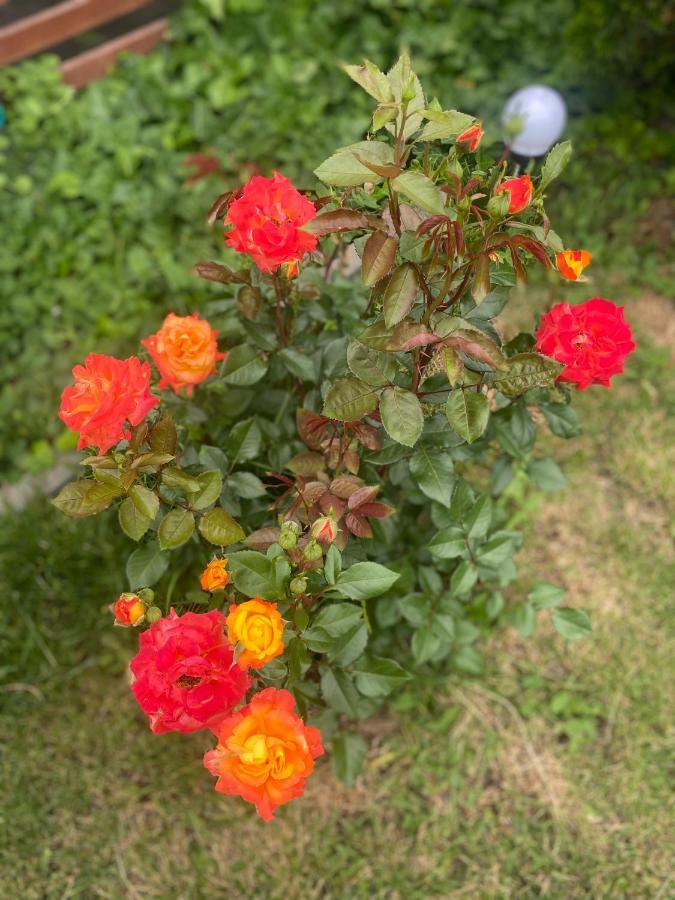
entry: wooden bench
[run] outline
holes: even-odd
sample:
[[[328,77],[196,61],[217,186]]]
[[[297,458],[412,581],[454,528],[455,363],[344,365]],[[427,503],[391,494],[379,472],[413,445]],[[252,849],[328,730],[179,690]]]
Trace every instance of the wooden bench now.
[[[154,0],[63,0],[39,11],[18,19],[0,28],[0,65],[10,64],[50,48],[91,29],[110,22],[150,4]],[[167,34],[167,19],[159,18],[65,60],[61,65],[64,81],[78,88],[104,75],[122,52],[146,53],[155,47]],[[0,0],[0,7],[6,6],[7,0]]]

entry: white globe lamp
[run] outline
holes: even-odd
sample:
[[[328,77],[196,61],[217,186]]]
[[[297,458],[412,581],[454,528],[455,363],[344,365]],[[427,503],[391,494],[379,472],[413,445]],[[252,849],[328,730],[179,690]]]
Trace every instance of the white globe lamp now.
[[[531,85],[517,91],[507,100],[502,117],[505,142],[511,151],[521,156],[535,157],[544,155],[563,133],[567,118],[566,105],[560,93],[554,89],[544,85]]]

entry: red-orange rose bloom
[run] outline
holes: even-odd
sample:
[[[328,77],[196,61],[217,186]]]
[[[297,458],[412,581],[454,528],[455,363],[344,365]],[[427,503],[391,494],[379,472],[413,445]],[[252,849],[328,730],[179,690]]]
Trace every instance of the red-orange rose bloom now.
[[[191,396],[195,385],[201,383],[215,371],[217,361],[224,359],[226,355],[217,350],[217,338],[218,332],[211,327],[208,321],[200,319],[197,312],[183,318],[170,312],[166,317],[159,331],[141,342],[149,352],[161,375],[160,388],[169,387],[177,394],[184,388],[187,396]]]
[[[560,274],[567,280],[576,281],[580,278],[585,268],[591,263],[592,257],[588,251],[584,250],[565,250],[556,254],[556,266]]]
[[[313,203],[295,189],[291,182],[276,171],[271,179],[255,175],[246,185],[241,194],[230,206],[224,223],[233,227],[225,235],[227,245],[237,251],[249,254],[261,271],[269,273],[277,271],[282,264],[289,264],[289,275],[297,272],[297,264],[303,255],[314,250],[317,243],[317,237],[299,229],[316,216],[316,209]]]
[[[238,667],[234,660],[233,650],[224,635],[225,616],[216,610],[205,613],[187,612],[179,617],[172,609],[170,615],[155,622],[140,637],[140,648],[130,665],[134,680],[132,690],[140,706],[149,717],[151,730],[156,734],[172,731],[187,733],[208,727],[215,728],[243,698],[251,683],[249,676]]]
[[[254,804],[259,815],[265,820],[271,820],[277,807],[303,794],[306,778],[313,772],[315,758],[324,753],[318,728],[305,725],[296,713],[292,695],[286,690],[267,688],[254,696],[249,704],[223,722],[217,730],[218,743],[216,749],[205,754],[204,765],[217,779],[216,790],[228,795],[237,795]]]
[[[559,381],[574,383],[578,389],[585,389],[594,383],[609,387],[612,375],[623,373],[623,364],[626,358],[635,348],[630,327],[623,317],[623,309],[602,298],[594,298],[575,306],[565,303],[558,304],[543,316],[537,335],[536,350],[566,365],[558,377]]]
[[[510,200],[508,209],[508,213],[512,214],[520,212],[528,206],[532,199],[533,193],[533,186],[532,181],[529,175],[525,175],[515,178],[507,179],[501,183],[494,193],[497,194],[504,192],[508,192]]]
[[[484,134],[484,131],[480,123],[475,123],[459,135],[456,140],[456,144],[459,149],[466,152],[476,152]]]
[[[59,416],[69,429],[79,433],[78,449],[95,445],[100,453],[104,453],[121,440],[130,437],[126,424],[136,426],[160,401],[150,393],[150,366],[134,356],[124,360],[100,354],[89,354],[82,365],[75,366],[72,371],[76,383],[63,389]]]

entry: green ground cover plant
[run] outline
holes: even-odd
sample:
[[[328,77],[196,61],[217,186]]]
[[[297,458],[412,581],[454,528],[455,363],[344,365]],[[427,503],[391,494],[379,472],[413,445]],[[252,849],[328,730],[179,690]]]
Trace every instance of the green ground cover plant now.
[[[94,341],[102,351],[126,353],[158,309],[182,312],[205,303],[210,294],[189,272],[206,239],[199,217],[220,179],[232,187],[245,177],[247,163],[268,172],[274,165],[291,178],[310,171],[332,150],[334,137],[345,144],[357,139],[368,123],[367,98],[336,73],[338,62],[367,55],[383,66],[408,45],[430,90],[453,98],[453,105],[481,117],[489,126],[486,140],[499,139],[498,114],[506,95],[529,81],[546,81],[564,91],[572,114],[570,130],[578,151],[552,206],[562,234],[571,231],[604,263],[665,291],[669,282],[664,260],[673,214],[664,199],[672,182],[672,142],[669,137],[667,24],[659,3],[639,4],[597,2],[584,13],[568,0],[558,0],[544,17],[526,0],[469,5],[432,0],[422,3],[294,0],[287,4],[190,0],[172,20],[172,41],[147,57],[129,58],[109,77],[74,95],[60,84],[55,59],[47,57],[2,70],[0,95],[8,110],[8,125],[0,136],[1,225],[0,270],[2,356],[0,406],[0,465],[5,476],[40,470],[71,444],[50,413],[71,367]],[[192,154],[215,154],[223,173],[187,183],[197,167],[184,164]],[[330,135],[322,126],[330,116]]]

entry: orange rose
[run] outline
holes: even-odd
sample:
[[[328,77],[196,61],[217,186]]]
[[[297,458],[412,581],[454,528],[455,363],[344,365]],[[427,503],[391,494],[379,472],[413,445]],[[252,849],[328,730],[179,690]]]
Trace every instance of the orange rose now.
[[[115,624],[127,627],[140,625],[144,619],[146,608],[144,604],[136,594],[130,593],[124,593],[119,598],[110,608],[115,617]]]
[[[272,659],[280,655],[284,651],[283,630],[283,621],[276,605],[256,597],[243,603],[231,605],[229,614],[226,621],[228,638],[231,644],[242,644],[243,650],[238,659],[239,666],[243,669],[252,668],[260,668]]]
[[[560,274],[567,280],[576,281],[581,278],[583,270],[591,263],[592,257],[588,251],[582,250],[566,250],[556,254],[556,266]]]
[[[211,592],[224,588],[229,582],[229,575],[226,569],[228,560],[226,558],[218,559],[217,558],[210,561],[200,577],[201,586],[204,591]]]
[[[160,330],[141,342],[149,352],[161,375],[160,388],[169,387],[178,394],[184,386],[189,397],[192,393],[195,385],[201,383],[215,371],[216,362],[225,358],[225,354],[217,351],[217,333],[206,320],[201,320],[196,312],[184,318],[169,312]]]
[[[495,191],[496,196],[503,192],[507,192],[509,196],[509,202],[508,213],[513,214],[520,212],[528,206],[532,199],[533,193],[533,186],[532,181],[529,175],[523,175],[523,176],[507,179],[500,184]]]
[[[254,695],[249,704],[222,722],[216,730],[218,741],[217,748],[204,754],[204,766],[217,777],[216,790],[227,795],[237,795],[254,804],[259,815],[266,821],[273,819],[275,808],[303,794],[306,778],[313,772],[315,758],[324,753],[318,728],[305,725],[295,711],[293,697],[287,690],[268,688]]]

